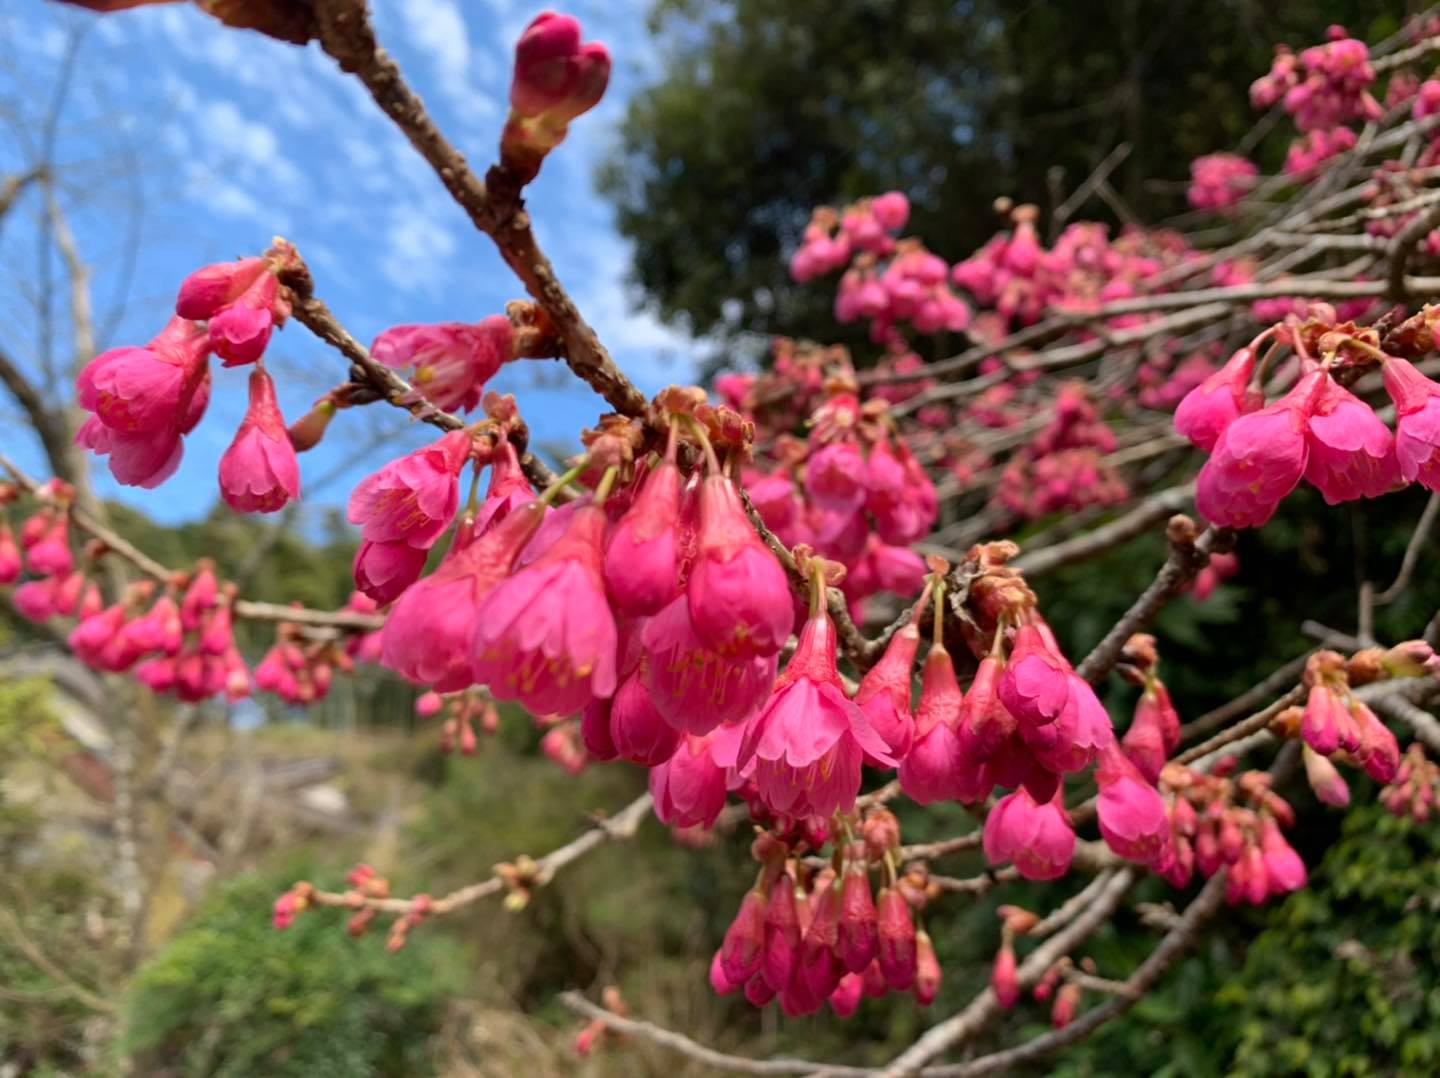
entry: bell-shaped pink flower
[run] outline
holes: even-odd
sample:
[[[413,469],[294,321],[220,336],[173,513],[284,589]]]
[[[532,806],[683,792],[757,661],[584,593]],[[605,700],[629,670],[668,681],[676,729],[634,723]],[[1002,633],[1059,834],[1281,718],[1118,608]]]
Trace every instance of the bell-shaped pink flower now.
[[[1263,405],[1263,392],[1250,386],[1257,358],[1255,349],[1248,345],[1238,350],[1224,365],[1187,393],[1176,408],[1174,422],[1175,430],[1205,452],[1211,452],[1222,434],[1237,417],[1254,411]]]
[[[1008,712],[1021,722],[1031,726],[1045,725],[1054,722],[1066,706],[1070,692],[1068,663],[1050,648],[1043,633],[1035,626],[1026,624],[1017,629],[1010,658],[999,681],[998,694],[1001,702]]]
[[[376,542],[403,541],[418,549],[428,549],[453,520],[458,506],[458,476],[471,453],[471,438],[465,431],[452,431],[428,446],[389,463],[360,483],[352,493],[348,508],[348,521],[361,526],[364,539]]]
[[[27,548],[25,559],[31,572],[40,575],[60,577],[68,575],[75,565],[69,542],[69,515],[64,512],[58,512],[39,540]]]
[[[1320,490],[1328,504],[1385,494],[1400,484],[1400,473],[1391,432],[1367,404],[1327,375],[1308,419],[1306,438],[1309,452],[1304,474],[1307,481]]]
[[[1158,783],[1160,772],[1169,756],[1179,744],[1180,722],[1165,685],[1153,679],[1146,687],[1136,705],[1134,717],[1121,742],[1124,752],[1151,784]]]
[[[513,358],[514,329],[507,315],[493,315],[476,324],[450,323],[395,326],[382,332],[371,345],[371,354],[376,360],[394,368],[414,368],[413,385],[429,400],[441,409],[470,411],[479,404],[485,385],[503,364]]]
[[[644,479],[632,504],[612,531],[605,554],[604,572],[607,591],[617,612],[625,616],[638,617],[658,614],[678,593],[677,575],[678,523],[680,514],[681,478],[677,467],[670,459],[663,459]]]
[[[864,979],[861,974],[847,973],[838,981],[836,988],[827,996],[827,1001],[833,1013],[842,1020],[851,1018],[857,1010],[863,994]]]
[[[805,475],[805,489],[812,503],[824,510],[847,515],[856,512],[866,500],[867,491],[864,480],[866,474],[865,461],[858,446],[854,442],[844,441],[830,444],[812,452],[807,461]]]
[[[739,724],[754,715],[767,700],[775,683],[778,655],[735,660],[716,653],[701,641],[693,627],[686,598],[680,595],[655,616],[647,619],[641,632],[641,642],[646,651],[645,676],[654,706],[678,730],[698,735],[707,733],[721,724]]]
[[[784,570],[750,525],[731,480],[722,475],[708,475],[700,484],[698,550],[688,583],[686,597],[695,633],[719,654],[741,658],[770,655],[780,651],[794,624],[794,612]]]
[[[19,549],[8,523],[0,520],[0,585],[13,584],[19,577],[22,570],[22,561]]]
[[[869,880],[864,863],[852,861],[846,864],[842,883],[838,935],[839,955],[844,966],[851,973],[863,972],[877,956],[879,948],[878,920]]]
[[[176,314],[181,318],[199,321],[208,320],[236,301],[267,272],[265,259],[257,256],[233,261],[208,265],[193,272],[182,282],[176,301]]]
[[[353,576],[357,589],[375,602],[383,605],[394,601],[419,579],[427,560],[427,550],[414,547],[403,540],[381,542],[362,540],[353,565]]]
[[[664,823],[673,827],[697,827],[708,829],[713,826],[725,803],[727,790],[726,770],[717,764],[710,752],[711,736],[697,737],[686,735],[669,759],[649,771],[649,786],[655,805],[656,816]]]
[[[731,984],[744,984],[759,971],[764,953],[766,913],[768,902],[765,894],[756,889],[747,892],[733,921],[727,929],[720,950],[720,963],[725,977]]]
[[[1432,491],[1440,491],[1440,386],[1417,370],[1412,364],[1400,358],[1388,357],[1383,366],[1382,373],[1386,390],[1396,405],[1395,453],[1400,476],[1407,482],[1417,481]]]
[[[221,459],[219,469],[221,495],[228,505],[238,512],[275,512],[301,493],[298,461],[277,402],[273,382],[264,368],[258,365],[251,373],[249,383],[249,408],[235,438]]]
[[[798,975],[804,979],[811,995],[823,999],[835,991],[846,971],[838,953],[841,904],[841,886],[832,881],[817,880],[810,897],[810,921],[804,932],[801,945]]]
[[[903,894],[895,887],[882,888],[877,904],[878,947],[877,960],[889,986],[896,991],[903,991],[911,987],[916,975],[916,931],[910,907]]]
[[[948,652],[938,643],[931,648],[923,666],[921,691],[916,714],[915,739],[909,752],[901,762],[898,775],[902,790],[916,803],[927,804],[945,800],[972,802],[982,800],[991,787],[983,761],[964,757],[958,730],[963,699]]]
[[[773,812],[830,817],[834,812],[851,810],[860,785],[862,757],[867,753],[886,767],[895,764],[885,743],[875,734],[861,710],[845,694],[836,665],[836,636],[829,614],[816,602],[815,609],[803,628],[795,652],[762,710],[750,721],[736,761],[743,772],[752,769],[760,797]]]
[[[452,550],[432,574],[403,592],[381,629],[381,662],[408,679],[442,693],[456,692],[474,682],[473,643],[477,629],[481,601],[509,574],[520,551],[539,527],[544,507],[535,502],[516,510],[490,532],[466,546]]]
[[[208,331],[211,346],[227,368],[259,361],[270,339],[274,326],[289,314],[289,305],[281,296],[277,277],[266,269],[235,299],[208,317]]]
[[[1292,491],[1304,473],[1309,459],[1309,443],[1306,437],[1307,423],[1313,401],[1325,375],[1319,370],[1305,376],[1284,398],[1269,406],[1240,417],[1227,427],[1217,442],[1213,454],[1200,471],[1197,481],[1196,505],[1201,514],[1213,524],[1234,527],[1257,527],[1269,521],[1282,499]]]
[[[853,701],[864,713],[873,730],[887,745],[890,757],[903,761],[913,744],[916,725],[911,710],[912,684],[912,669],[920,638],[919,628],[912,620],[893,634],[880,660],[866,673],[857,690]],[[879,765],[868,757],[865,762],[872,767]]]
[[[1345,703],[1327,683],[1318,682],[1310,687],[1301,722],[1301,735],[1307,745],[1322,756],[1328,756],[1340,747],[1343,730],[1350,724]]]
[[[1333,807],[1342,808],[1347,807],[1350,801],[1350,796],[1348,786],[1338,770],[1330,760],[1312,750],[1306,743],[1302,748],[1303,759],[1307,780],[1319,801]]]
[[[983,846],[987,859],[992,866],[1012,860],[1022,877],[1036,881],[1058,879],[1068,872],[1074,851],[1075,835],[1060,800],[1060,791],[1047,803],[1039,805],[1023,787],[999,800],[987,817],[983,831]]]
[[[1400,750],[1395,736],[1366,704],[1352,696],[1349,710],[1358,733],[1358,746],[1354,752],[1365,771],[1378,783],[1387,784],[1393,781],[1400,764]]]
[[[1097,812],[1100,832],[1110,849],[1127,859],[1158,868],[1165,865],[1171,855],[1171,828],[1164,801],[1155,787],[1148,783],[1118,745],[1113,743],[1102,751],[1095,774],[1099,790]]]
[[[175,317],[145,348],[115,348],[93,358],[76,378],[78,405],[94,414],[114,434],[123,436],[152,435],[178,431],[177,417],[185,413],[207,369],[206,361],[210,348],[205,330],[186,318]]]
[[[128,644],[140,655],[158,652],[168,656],[177,655],[181,649],[183,638],[183,629],[178,606],[170,595],[166,594],[158,598],[147,613],[127,623],[123,631],[128,640]]]
[[[178,432],[170,431],[132,435],[117,434],[103,424],[98,417],[91,416],[77,431],[74,442],[100,456],[107,456],[110,470],[115,479],[124,485],[155,489],[176,472],[183,457],[183,440]]]
[[[987,761],[996,753],[1000,746],[1016,729],[1016,721],[1000,700],[999,687],[1004,668],[998,658],[988,655],[981,659],[961,709],[959,728],[961,752],[967,760]]]
[[[1297,890],[1306,884],[1308,876],[1305,865],[1297,853],[1284,838],[1274,817],[1265,816],[1262,821],[1261,828],[1260,852],[1264,867],[1264,874],[1270,895],[1279,895]]]
[[[498,585],[483,601],[475,635],[476,681],[488,685],[496,699],[521,701],[534,715],[567,714],[581,711],[592,699],[612,696],[617,684],[617,634],[614,618],[605,597],[601,573],[602,549],[606,520],[602,507],[589,503],[575,512],[565,533],[545,554]]]
[[[536,495],[521,467],[518,453],[508,440],[503,439],[496,445],[491,463],[490,481],[485,498],[476,513],[474,531],[477,537],[483,535],[517,508],[534,500]]]
[[[791,981],[799,956],[801,932],[795,897],[795,885],[788,873],[782,873],[772,886],[767,907],[764,928],[764,952],[761,963],[760,972],[769,986],[778,993],[784,991]]]
[[[641,669],[636,668],[621,680],[611,702],[610,719],[610,737],[619,758],[647,767],[655,767],[670,759],[678,749],[682,734],[663,717],[653,704]]]

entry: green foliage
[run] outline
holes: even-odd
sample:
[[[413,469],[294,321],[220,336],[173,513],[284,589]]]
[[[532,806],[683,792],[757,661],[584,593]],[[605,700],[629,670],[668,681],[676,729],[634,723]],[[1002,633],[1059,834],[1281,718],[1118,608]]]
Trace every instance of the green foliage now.
[[[1131,142],[1133,152],[1113,180],[1128,203],[1146,220],[1183,207],[1180,182],[1193,156],[1231,147],[1255,121],[1245,88],[1267,69],[1275,41],[1305,46],[1322,40],[1326,24],[1339,21],[1370,41],[1394,31],[1407,5],[1340,1],[1224,4],[1130,0],[1107,4],[854,0],[657,0],[652,15],[661,74],[656,84],[631,98],[617,150],[600,174],[601,189],[617,208],[619,227],[634,244],[633,279],[660,317],[731,339],[776,333],[839,341],[827,286],[796,287],[788,278],[783,257],[796,245],[811,208],[897,187],[910,195],[915,210],[911,230],[952,261],[971,253],[997,226],[991,203],[998,194],[1049,205],[1051,169],[1061,169],[1063,190],[1073,189],[1118,142]],[[1264,164],[1277,167],[1286,142],[1283,132],[1265,144]]]
[[[121,1048],[134,1062],[138,1073],[168,1073],[191,1076],[292,1076],[415,1075],[432,1071],[428,1043],[440,1026],[447,997],[462,984],[460,952],[436,928],[418,932],[398,955],[386,954],[382,936],[356,940],[347,936],[335,911],[305,912],[283,933],[269,924],[270,905],[301,873],[295,871],[243,877],[221,888],[204,903],[191,922],[138,972],[125,997]]]

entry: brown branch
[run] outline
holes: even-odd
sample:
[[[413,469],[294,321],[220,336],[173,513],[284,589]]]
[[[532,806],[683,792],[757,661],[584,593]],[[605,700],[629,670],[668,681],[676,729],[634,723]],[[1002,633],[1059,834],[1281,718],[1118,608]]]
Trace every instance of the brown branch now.
[[[1294,684],[1303,671],[1312,651],[1306,651],[1278,668],[1259,683],[1228,702],[1204,714],[1181,728],[1182,741],[1206,733],[1226,723]]]
[[[1384,294],[1394,301],[1404,303],[1410,296],[1413,282],[1418,279],[1405,277],[1405,268],[1410,256],[1423,237],[1440,223],[1440,202],[1418,213],[1400,229],[1391,240],[1386,251],[1388,271]]]
[[[442,915],[504,891],[508,885],[506,876],[518,871],[526,889],[541,888],[551,881],[557,872],[607,842],[632,838],[653,806],[651,795],[646,792],[611,817],[598,818],[592,827],[567,844],[536,860],[521,855],[503,874],[499,869],[488,878],[466,886],[433,901],[425,900],[429,915]],[[366,896],[356,892],[337,892],[315,891],[311,899],[320,906],[366,909],[405,915],[415,908],[416,898]]]
[[[1189,764],[1253,734],[1264,731],[1272,719],[1286,708],[1303,700],[1306,691],[1304,687],[1297,685],[1265,708],[1238,723],[1174,757],[1174,763]]]
[[[629,416],[643,416],[648,401],[619,369],[561,284],[535,238],[521,196],[522,185],[502,169],[492,167],[485,183],[480,181],[463,157],[431,120],[422,101],[406,83],[397,65],[378,44],[364,0],[315,0],[315,12],[322,48],[347,72],[359,78],[379,106],[431,166],[456,203],[465,211],[476,227],[494,240],[502,258],[546,313],[566,347],[564,357],[573,372],[603,397],[616,411]]]
[[[1113,998],[1087,1012],[1063,1028],[1034,1038],[1024,1044],[956,1065],[934,1068],[926,1073],[942,1078],[969,1078],[999,1072],[1082,1040],[1100,1026],[1127,1011],[1145,995],[1196,940],[1207,922],[1219,911],[1224,899],[1225,873],[1220,871],[1208,881],[1160,943],[1124,982],[1103,981],[1103,989],[1096,985],[1086,986],[1112,992]],[[1071,976],[1078,980],[1083,974]]]
[[[1211,553],[1230,549],[1234,535],[1230,530],[1210,527],[1193,541],[1182,535],[1172,535],[1170,554],[1153,582],[1077,668],[1077,673],[1092,684],[1097,683],[1107,675],[1118,660],[1125,644],[1131,635],[1145,627],[1160,609],[1197,575],[1208,562]]]
[[[1152,495],[1119,517],[1086,533],[1048,547],[1033,547],[1016,558],[1012,564],[1025,572],[1027,577],[1034,577],[1087,559],[1121,544],[1147,531],[1151,526],[1181,510],[1193,500],[1194,483],[1187,483]]]
[[[938,1073],[940,1068],[922,1071],[922,1067],[946,1051],[972,1037],[998,1017],[1002,1009],[992,989],[986,986],[962,1011],[935,1025],[879,1072],[881,1078],[899,1078],[916,1073]],[[1023,991],[1037,982],[1056,960],[1078,947],[1111,916],[1136,878],[1134,870],[1124,867],[1115,873],[1086,910],[1027,956],[1017,969],[1017,979]]]

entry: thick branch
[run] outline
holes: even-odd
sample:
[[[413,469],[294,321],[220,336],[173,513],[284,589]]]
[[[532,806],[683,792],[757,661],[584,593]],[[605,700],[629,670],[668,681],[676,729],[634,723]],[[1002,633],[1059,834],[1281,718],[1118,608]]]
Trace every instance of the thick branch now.
[[[641,417],[648,401],[620,371],[557,278],[533,234],[521,194],[521,186],[500,169],[491,169],[488,188],[472,171],[462,154],[447,140],[429,116],[422,101],[406,83],[397,65],[377,42],[364,0],[315,0],[315,10],[323,49],[347,72],[359,78],[379,106],[432,167],[450,194],[478,229],[493,239],[503,259],[546,313],[565,344],[565,360],[574,373],[601,395],[618,413]]]

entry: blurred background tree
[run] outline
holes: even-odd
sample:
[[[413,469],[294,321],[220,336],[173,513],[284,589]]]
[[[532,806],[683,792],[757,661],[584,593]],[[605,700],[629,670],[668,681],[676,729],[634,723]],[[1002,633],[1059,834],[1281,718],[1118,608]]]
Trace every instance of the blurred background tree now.
[[[1333,22],[1372,42],[1395,32],[1417,4],[1352,0],[1124,0],[1103,4],[1012,3],[1002,0],[659,0],[651,11],[659,78],[631,99],[611,157],[598,178],[634,251],[630,277],[642,302],[666,320],[727,345],[745,341],[753,355],[772,333],[830,341],[861,341],[865,330],[834,325],[829,288],[795,286],[785,267],[813,208],[895,188],[907,193],[914,208],[908,230],[951,262],[967,256],[1001,224],[991,206],[998,195],[1047,207],[1070,192],[1120,142],[1131,146],[1113,181],[1129,212],[1150,223],[1181,209],[1189,160],[1233,146],[1260,120],[1248,104],[1247,85],[1266,71],[1276,42],[1310,45]],[[1283,140],[1262,151],[1261,165],[1275,171],[1283,155]]]

